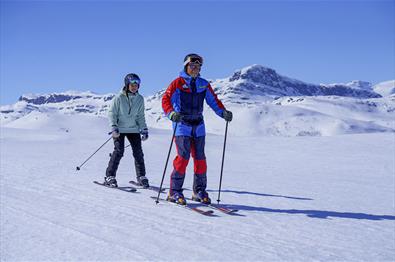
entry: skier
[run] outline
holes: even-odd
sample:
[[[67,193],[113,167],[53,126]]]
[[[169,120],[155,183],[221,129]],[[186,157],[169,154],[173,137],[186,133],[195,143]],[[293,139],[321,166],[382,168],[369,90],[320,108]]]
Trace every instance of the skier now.
[[[106,175],[104,179],[104,184],[108,186],[117,187],[116,174],[121,158],[123,157],[125,144],[125,137],[127,138],[131,145],[135,162],[135,166],[137,181],[139,184],[145,188],[149,188],[149,182],[146,176],[144,157],[142,149],[141,142],[148,139],[148,130],[145,119],[144,110],[144,98],[138,92],[141,80],[137,74],[132,73],[125,76],[124,81],[124,86],[121,92],[113,98],[109,113],[109,120],[112,131],[111,133],[114,141],[114,150],[112,154],[106,170]]]
[[[204,99],[217,115],[228,121],[232,121],[232,112],[228,111],[217,97],[208,81],[200,77],[200,72],[203,62],[203,58],[196,54],[188,54],[184,59],[184,68],[179,77],[170,84],[163,96],[162,101],[162,107],[166,116],[173,122],[173,128],[177,127],[175,134],[175,143],[177,150],[177,155],[173,162],[173,169],[170,180],[170,191],[167,200],[178,204],[185,205],[186,201],[183,194],[183,184],[188,163],[191,154],[194,160],[194,174],[192,199],[207,204],[212,203],[206,190],[207,182],[206,172],[207,168],[206,159],[204,151],[205,143],[205,126],[203,116],[203,105]]]

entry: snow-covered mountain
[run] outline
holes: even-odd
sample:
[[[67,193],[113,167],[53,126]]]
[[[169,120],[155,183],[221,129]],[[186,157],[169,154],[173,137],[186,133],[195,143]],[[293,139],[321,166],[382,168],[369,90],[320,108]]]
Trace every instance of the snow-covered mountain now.
[[[99,116],[106,116],[111,101],[115,94],[107,94],[103,95],[94,93],[89,91],[85,92],[71,91],[66,92],[37,95],[39,94],[26,94],[21,96],[15,104],[9,105],[1,106],[1,120],[3,125],[23,117],[34,111],[44,113],[57,112],[65,114],[79,114]]]
[[[390,80],[392,81],[388,81],[380,83],[374,86],[373,89],[375,92],[383,96],[384,97],[388,96],[392,96],[395,95],[395,80]]]
[[[344,84],[311,84],[280,75],[275,70],[259,65],[253,65],[237,71],[228,78],[211,81],[213,88],[228,109],[234,111],[234,120],[231,125],[238,127],[230,131],[235,135],[269,135],[292,136],[308,135],[313,136],[373,132],[395,132],[395,96],[391,95],[394,81],[383,82],[374,86],[370,82],[354,81]],[[14,105],[1,106],[1,124],[10,127],[22,127],[27,124],[37,126],[32,123],[30,113],[35,112],[34,119],[45,118],[51,118],[51,113],[70,114],[77,114],[106,117],[109,106],[114,94],[101,95],[90,92],[67,91],[69,92],[40,95],[22,95]],[[164,89],[146,98],[146,116],[149,127],[170,129],[169,121],[163,117],[161,106],[161,99]],[[223,133],[223,120],[219,118],[210,110],[205,110],[205,116],[207,124],[207,131],[211,133]]]
[[[373,91],[371,83],[360,81],[353,81],[347,84],[341,84],[319,85],[306,83],[301,81],[280,75],[275,70],[259,65],[253,65],[237,71],[230,77],[214,81],[213,85],[218,93],[233,102],[237,101],[242,103],[262,96],[269,97],[298,96],[337,96],[361,98],[377,98],[382,96]]]

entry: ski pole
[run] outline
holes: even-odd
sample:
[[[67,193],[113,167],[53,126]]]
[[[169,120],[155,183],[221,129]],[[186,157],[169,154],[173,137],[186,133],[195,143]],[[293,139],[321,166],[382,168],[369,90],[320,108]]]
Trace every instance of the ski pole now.
[[[178,127],[178,122],[176,122],[172,137],[169,150],[168,153],[166,163],[164,168],[164,172],[163,173],[161,182],[156,201],[155,201],[157,205],[159,203],[159,199],[162,188],[163,183],[167,167],[173,143],[174,138],[176,133],[177,125]]]
[[[219,184],[218,197],[217,202],[219,205],[220,200],[221,186],[222,182],[223,170],[224,160],[226,144],[227,135],[228,125],[229,121],[226,121],[226,126],[225,130],[224,143],[223,147],[222,162],[221,167],[220,180]]]
[[[76,167],[76,170],[79,171],[82,166],[94,155],[107,143],[111,138],[112,140],[112,136],[107,140],[106,141],[106,142],[101,145],[95,152],[84,161],[81,165]]]

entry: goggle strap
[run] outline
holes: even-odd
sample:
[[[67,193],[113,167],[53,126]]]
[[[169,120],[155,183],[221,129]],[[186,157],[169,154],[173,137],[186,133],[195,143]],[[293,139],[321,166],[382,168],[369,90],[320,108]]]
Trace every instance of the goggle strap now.
[[[202,59],[198,57],[188,57],[186,61],[185,60],[184,65],[185,67],[188,63],[192,62],[192,60],[194,59],[197,61],[193,61],[194,62],[196,63],[196,62],[200,64],[200,65],[204,64],[202,63]]]

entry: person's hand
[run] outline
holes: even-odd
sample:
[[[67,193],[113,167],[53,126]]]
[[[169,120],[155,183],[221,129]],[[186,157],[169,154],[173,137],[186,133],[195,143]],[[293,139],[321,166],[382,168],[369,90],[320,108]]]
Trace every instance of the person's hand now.
[[[231,111],[225,110],[223,112],[223,117],[225,120],[230,122],[231,120],[232,122],[233,116],[233,115]]]
[[[181,122],[182,118],[182,115],[178,112],[173,111],[170,115],[170,120],[174,122]]]
[[[118,127],[115,127],[115,125],[112,129],[111,134],[114,139],[119,137],[120,135]]]
[[[144,141],[146,141],[148,138],[149,137],[148,132],[148,128],[144,128],[144,129],[140,131],[141,136],[141,140]]]

